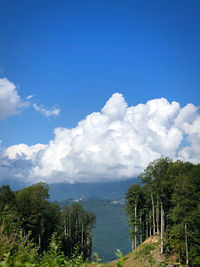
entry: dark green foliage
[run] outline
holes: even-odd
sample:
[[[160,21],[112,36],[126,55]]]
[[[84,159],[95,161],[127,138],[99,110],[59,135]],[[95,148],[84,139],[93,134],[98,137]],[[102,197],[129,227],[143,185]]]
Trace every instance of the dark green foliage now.
[[[2,185],[4,186],[0,187],[0,211],[2,211],[5,207],[6,205],[9,208],[11,208],[16,205],[16,201],[14,193],[13,193],[8,185]]]
[[[21,222],[21,226],[25,234],[26,233],[31,232],[31,236],[36,244],[38,244],[40,248],[40,253],[47,248],[49,239],[53,233],[57,229],[50,223],[58,223],[57,219],[59,215],[59,208],[57,211],[58,213],[56,217],[55,213],[48,216],[48,213],[52,212],[52,204],[48,202],[47,198],[49,197],[48,192],[48,185],[40,183],[26,188],[16,192],[17,203],[19,216]],[[51,227],[48,226],[51,225]]]
[[[189,266],[199,266],[200,258],[200,202],[200,164],[196,165],[188,162],[177,161],[173,162],[168,158],[161,158],[150,163],[144,171],[139,177],[145,186],[141,187],[136,185],[131,186],[126,194],[127,202],[126,207],[130,222],[130,230],[131,238],[136,234],[139,240],[139,230],[142,230],[144,235],[148,236],[153,234],[153,214],[154,216],[154,223],[155,233],[159,233],[161,219],[160,210],[162,206],[164,213],[164,228],[165,232],[164,249],[165,252],[176,252],[183,263],[189,262]],[[138,209],[137,218],[134,217],[134,208],[136,204]],[[137,223],[137,233],[134,233],[133,227]],[[142,220],[138,220],[140,212],[142,215]],[[158,223],[155,222],[157,218]],[[144,232],[146,228],[146,234]]]
[[[31,263],[29,250],[33,252],[35,247],[37,252],[40,254],[48,250],[52,235],[56,232],[59,236],[61,245],[61,248],[66,255],[70,258],[74,253],[74,248],[80,244],[80,253],[82,253],[84,259],[90,258],[92,250],[92,231],[95,221],[95,217],[93,213],[85,211],[80,204],[67,207],[64,207],[61,212],[59,205],[48,201],[48,185],[43,183],[39,183],[15,192],[12,192],[9,186],[1,186],[0,191],[0,261],[6,252],[11,253],[8,257],[9,261],[14,256],[16,261],[25,262],[27,256],[27,261]],[[66,224],[63,222],[70,222],[67,226],[67,233],[66,230]],[[25,251],[20,253],[20,249]],[[24,258],[22,260],[21,253]]]
[[[18,214],[17,209],[17,203],[16,198],[14,192],[13,193],[8,185],[2,185],[4,186],[0,187],[0,227],[3,223],[4,227],[4,231],[6,231],[8,235],[15,231],[16,227],[17,229],[19,225],[19,219],[17,215]]]

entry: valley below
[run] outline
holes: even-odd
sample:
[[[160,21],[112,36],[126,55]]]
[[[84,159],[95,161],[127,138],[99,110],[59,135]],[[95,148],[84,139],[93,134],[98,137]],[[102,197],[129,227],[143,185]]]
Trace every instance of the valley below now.
[[[107,262],[116,259],[115,253],[119,248],[123,254],[123,255],[129,253],[131,250],[131,244],[129,239],[128,224],[128,219],[125,213],[124,208],[124,199],[116,200],[102,200],[92,199],[82,200],[66,200],[58,203],[62,206],[65,205],[69,205],[75,202],[79,202],[83,206],[84,210],[93,212],[96,216],[96,222],[95,227],[93,230],[93,245],[92,249],[93,253],[97,253],[100,258],[102,258],[102,262]]]
[[[96,217],[96,222],[95,227],[93,230],[93,245],[92,249],[93,253],[97,253],[103,262],[111,261],[117,258],[115,254],[117,249],[121,250],[124,255],[131,251],[131,244],[129,239],[128,224],[128,217],[127,217],[124,209],[125,203],[125,193],[131,185],[138,182],[137,177],[132,179],[123,181],[102,183],[80,183],[70,184],[66,183],[54,184],[49,185],[50,200],[56,202],[61,206],[65,206],[77,202],[81,204],[85,210],[93,212]]]

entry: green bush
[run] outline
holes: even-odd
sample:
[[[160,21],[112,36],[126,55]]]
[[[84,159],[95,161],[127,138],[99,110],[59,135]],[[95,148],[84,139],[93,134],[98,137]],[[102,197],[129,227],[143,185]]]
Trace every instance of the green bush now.
[[[9,253],[13,248],[15,244],[16,235],[14,234],[9,235],[11,236],[7,235],[7,232],[6,234],[4,226],[3,224],[0,228],[0,263],[3,258],[5,254]]]

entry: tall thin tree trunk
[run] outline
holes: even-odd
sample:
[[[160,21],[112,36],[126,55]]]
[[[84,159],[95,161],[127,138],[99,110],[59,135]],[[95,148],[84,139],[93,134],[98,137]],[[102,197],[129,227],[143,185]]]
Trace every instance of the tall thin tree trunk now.
[[[64,213],[63,215],[64,217],[63,218],[64,232],[64,243],[65,253],[67,253],[67,231],[66,218]]]
[[[142,218],[140,214],[140,245],[142,242]]]
[[[153,235],[152,234],[151,220],[151,211],[149,211],[149,236]]]
[[[69,249],[70,245],[70,241],[69,243],[70,237],[70,217],[68,216],[70,216],[68,213],[67,218],[67,244],[66,242],[67,246],[66,244],[67,248],[67,255],[69,255],[70,251],[70,247]]]
[[[67,217],[67,220],[66,233],[67,238],[69,235],[69,219]]]
[[[42,247],[41,240],[42,238],[41,237],[44,231],[44,226],[43,215],[41,218],[41,224],[40,222],[41,227],[39,235],[39,246],[40,254],[42,251]]]
[[[76,227],[76,231],[75,233],[76,239],[76,243],[78,240],[78,224],[77,217],[75,223]]]
[[[39,250],[41,254],[41,233],[39,233]]]
[[[159,202],[157,201],[156,213],[156,217],[157,229],[157,234],[159,235],[160,234],[159,225],[159,215],[160,217],[159,210]]]
[[[134,251],[134,239],[132,237],[131,244],[132,251]]]
[[[148,220],[146,216],[146,238],[148,238],[150,236],[148,235]],[[147,215],[146,215],[147,216]]]
[[[154,203],[153,194],[151,193],[152,207],[152,211],[153,225],[153,235],[155,235],[155,207]]]
[[[69,214],[68,221],[68,235],[71,239],[71,225],[69,224],[71,224],[70,220],[70,216]]]
[[[135,250],[137,247],[137,233],[136,235],[137,231],[137,202],[135,205]]]
[[[64,216],[64,235],[66,240],[67,233],[66,226],[66,221]]]
[[[83,237],[83,228],[84,230],[83,225],[83,220],[82,222],[82,228],[81,241],[82,247],[83,245],[83,240],[84,242]]]
[[[190,266],[189,265],[188,249],[188,243],[187,228],[187,223],[185,223],[185,240],[186,254],[186,267]]]
[[[163,254],[163,250],[164,236],[164,213],[163,204],[161,200],[161,254]]]

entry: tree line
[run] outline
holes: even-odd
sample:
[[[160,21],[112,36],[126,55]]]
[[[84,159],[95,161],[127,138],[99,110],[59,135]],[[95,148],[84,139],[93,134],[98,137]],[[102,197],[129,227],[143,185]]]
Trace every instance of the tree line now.
[[[139,177],[141,184],[132,185],[128,190],[126,194],[126,209],[129,219],[129,231],[132,242],[132,250],[136,249],[138,245],[151,235],[160,235],[161,241],[161,254],[166,253],[176,253],[180,261],[188,266],[200,266],[200,179],[200,164],[194,164],[178,160],[174,162],[168,158],[160,158],[150,163]]]
[[[65,255],[69,258],[77,252],[82,255],[83,259],[90,259],[92,248],[92,231],[96,219],[94,214],[92,212],[86,211],[83,208],[79,203],[75,203],[69,206],[63,206],[61,209],[58,204],[49,202],[48,185],[44,183],[39,183],[17,191],[12,191],[8,185],[3,185],[0,189],[0,224],[2,239],[2,243],[6,236],[9,239],[13,234],[21,232],[25,239],[28,236],[31,241],[37,246],[40,254],[41,254],[48,250],[49,245],[51,241],[52,235],[56,234],[61,244],[61,249]],[[0,244],[1,248],[5,247],[5,251],[0,249],[0,262],[4,252],[7,252],[5,244]]]

